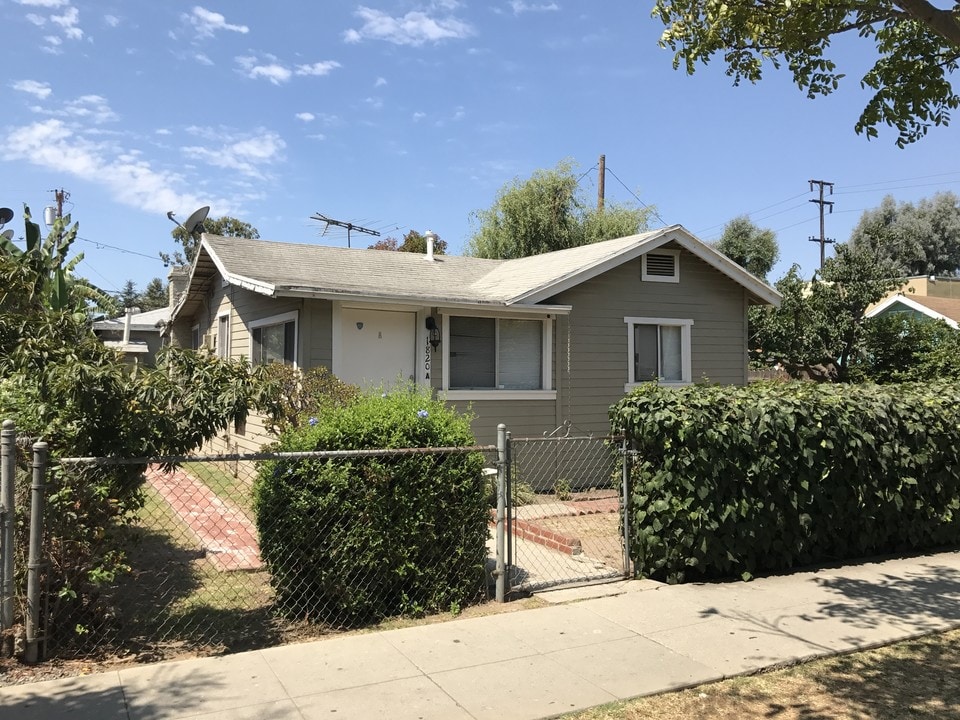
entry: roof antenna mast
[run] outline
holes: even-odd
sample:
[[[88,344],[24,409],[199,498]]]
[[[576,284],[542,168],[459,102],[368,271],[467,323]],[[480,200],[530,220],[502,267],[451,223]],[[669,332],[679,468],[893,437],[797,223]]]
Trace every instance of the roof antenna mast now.
[[[330,225],[339,227],[343,227],[347,229],[347,236],[348,248],[351,248],[351,230],[378,237],[382,234],[378,231],[356,225],[352,223],[329,218],[318,212],[309,218],[315,220],[325,223],[321,236],[325,234]]]

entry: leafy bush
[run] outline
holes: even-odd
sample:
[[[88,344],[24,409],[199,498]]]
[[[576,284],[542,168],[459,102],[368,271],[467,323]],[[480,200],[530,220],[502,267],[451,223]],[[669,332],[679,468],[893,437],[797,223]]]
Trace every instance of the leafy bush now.
[[[270,461],[262,464],[254,490],[254,503],[262,556],[269,567],[279,609],[289,616],[341,626],[354,626],[397,615],[415,615],[465,606],[483,596],[488,516],[482,473],[484,458],[478,453],[449,453],[435,454],[398,453],[388,456]],[[352,404],[331,408],[302,427],[288,428],[273,449],[280,451],[388,449],[473,446],[474,442],[468,420],[422,392],[399,390],[385,395],[364,395]]]
[[[613,431],[626,433],[638,455],[633,468],[631,552],[638,574],[674,582],[697,578],[755,574],[819,562],[960,543],[960,396],[956,385],[821,385],[809,383],[756,383],[747,387],[639,388],[611,409]]]
[[[896,382],[933,381],[960,377],[960,332],[944,322],[910,316],[905,313],[894,313],[867,319],[864,323],[864,344],[857,368],[859,375],[866,379],[879,383]]]
[[[273,434],[278,435],[291,428],[298,427],[310,417],[320,415],[328,408],[342,406],[353,402],[359,394],[359,388],[337,379],[328,368],[320,366],[304,371],[282,363],[274,362],[258,367],[258,378],[260,385],[257,408],[266,414],[267,428]]]

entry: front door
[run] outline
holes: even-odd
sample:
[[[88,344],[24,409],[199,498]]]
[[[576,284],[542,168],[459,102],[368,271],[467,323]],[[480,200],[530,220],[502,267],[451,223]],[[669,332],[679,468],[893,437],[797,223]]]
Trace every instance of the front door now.
[[[382,387],[388,389],[400,383],[414,382],[416,378],[416,312],[359,309],[343,307],[341,311],[340,341],[341,345],[341,363],[337,375],[343,381],[357,385],[365,389]]]

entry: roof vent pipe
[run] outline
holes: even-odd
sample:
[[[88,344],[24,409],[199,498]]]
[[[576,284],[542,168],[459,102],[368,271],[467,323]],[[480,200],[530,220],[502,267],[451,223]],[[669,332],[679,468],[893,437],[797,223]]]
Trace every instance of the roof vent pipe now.
[[[126,346],[130,343],[131,328],[131,324],[133,312],[133,308],[127,308],[126,311],[124,328],[123,335],[123,345]]]
[[[434,262],[434,245],[437,235],[430,230],[427,230],[423,236],[426,241],[426,254],[425,259],[430,262]]]

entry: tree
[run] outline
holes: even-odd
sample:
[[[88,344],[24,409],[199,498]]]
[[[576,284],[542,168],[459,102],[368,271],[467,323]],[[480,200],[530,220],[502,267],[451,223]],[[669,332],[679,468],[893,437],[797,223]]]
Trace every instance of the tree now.
[[[892,313],[867,319],[864,324],[863,350],[858,365],[858,374],[864,379],[880,383],[909,381],[932,382],[947,379],[960,379],[960,332],[943,321],[911,316],[906,313]]]
[[[117,301],[122,308],[127,309],[138,306],[139,294],[136,288],[136,283],[132,280],[128,279],[117,296]]]
[[[767,275],[779,258],[779,249],[774,231],[760,228],[750,220],[748,216],[744,215],[735,218],[725,225],[721,238],[715,245],[715,248],[756,276],[765,280]]]
[[[143,292],[139,294],[138,299],[139,308],[144,312],[165,307],[169,304],[168,290],[166,284],[159,278],[153,278],[148,283]]]
[[[928,199],[923,199],[915,206],[909,202],[897,203],[892,196],[886,196],[879,207],[865,212],[851,235],[851,243],[867,248],[893,261],[904,275],[957,275],[960,271],[960,199],[953,192],[941,192]]]
[[[637,233],[645,229],[652,209],[613,204],[601,210],[591,209],[579,194],[574,165],[568,161],[561,161],[555,169],[537,171],[526,181],[516,179],[499,190],[493,205],[488,209],[474,211],[472,218],[477,227],[468,244],[467,254],[478,257],[506,259],[529,256]]]
[[[957,70],[960,51],[960,3],[952,9],[937,9],[930,0],[783,0],[656,0],[653,12],[666,26],[659,45],[674,51],[673,68],[683,65],[689,75],[695,72],[698,62],[705,65],[716,55],[721,56],[736,86],[743,80],[759,82],[766,63],[777,69],[786,64],[796,85],[812,99],[835,91],[844,75],[826,54],[833,40],[845,35],[857,36],[873,44],[877,58],[861,80],[861,86],[874,92],[855,125],[855,132],[876,138],[878,125],[885,124],[898,130],[897,146],[903,147],[923,137],[931,125],[948,125],[951,110],[960,106],[960,100],[948,77]]]
[[[801,278],[796,264],[775,286],[784,298],[779,308],[756,308],[751,311],[750,353],[753,360],[765,365],[780,365],[793,377],[804,377],[819,381],[844,382],[852,379],[851,370],[862,353],[864,314],[866,308],[903,283],[892,263],[869,250],[840,244],[836,246],[836,256],[827,260],[822,270],[808,283]]]
[[[384,238],[377,241],[368,247],[368,249],[407,252],[411,253],[426,254],[426,240],[424,236],[415,230],[410,230],[404,237],[404,242],[400,245],[396,238],[390,237]],[[448,247],[447,242],[437,237],[434,242],[434,253],[440,255],[445,254]]]
[[[260,238],[258,230],[250,224],[230,216],[223,216],[219,218],[207,218],[203,223],[203,232],[213,235],[254,239]],[[182,246],[183,252],[175,251],[173,255],[161,252],[160,257],[167,264],[183,265],[192,263],[199,247],[200,231],[196,231],[192,234],[188,234],[182,226],[177,226],[171,233],[174,240]]]

